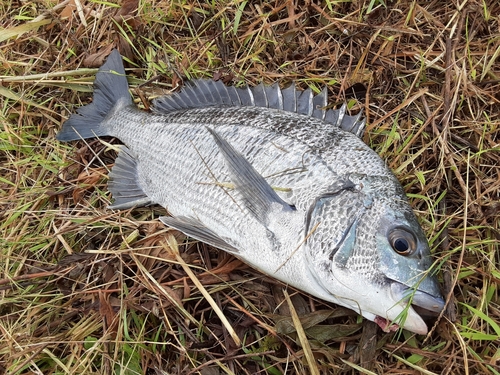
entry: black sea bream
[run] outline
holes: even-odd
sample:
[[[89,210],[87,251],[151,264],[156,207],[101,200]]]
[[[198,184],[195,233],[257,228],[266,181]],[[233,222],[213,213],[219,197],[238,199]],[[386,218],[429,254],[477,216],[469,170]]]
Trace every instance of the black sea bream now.
[[[110,209],[122,209],[153,204],[164,206],[171,216],[159,218],[165,225],[175,228],[191,237],[233,254],[255,268],[283,282],[320,298],[352,309],[386,329],[399,326],[424,335],[428,328],[413,306],[437,313],[444,304],[435,276],[428,275],[431,263],[427,240],[408,203],[402,187],[380,157],[360,139],[364,129],[364,121],[345,114],[345,108],[325,111],[327,90],[314,97],[310,90],[296,92],[294,86],[284,90],[275,85],[240,89],[209,80],[197,80],[186,83],[182,91],[156,100],[152,113],[138,110],[132,102],[120,54],[114,50],[96,75],[93,103],[81,108],[67,120],[57,138],[62,141],[112,135],[124,143],[110,175],[109,188],[115,200]]]

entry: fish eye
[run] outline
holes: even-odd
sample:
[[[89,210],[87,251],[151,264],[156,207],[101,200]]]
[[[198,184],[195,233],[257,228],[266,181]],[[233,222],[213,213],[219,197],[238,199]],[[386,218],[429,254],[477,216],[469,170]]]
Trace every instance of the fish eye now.
[[[391,230],[388,236],[389,241],[393,250],[397,253],[401,255],[407,256],[413,254],[416,250],[417,246],[417,242],[415,237],[412,233],[405,229],[401,228],[395,228]]]

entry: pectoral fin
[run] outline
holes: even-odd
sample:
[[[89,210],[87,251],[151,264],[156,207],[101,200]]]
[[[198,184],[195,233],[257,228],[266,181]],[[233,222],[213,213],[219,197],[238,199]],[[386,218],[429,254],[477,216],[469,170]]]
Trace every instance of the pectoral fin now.
[[[231,178],[236,190],[241,194],[246,208],[260,221],[266,224],[269,222],[269,215],[272,204],[277,204],[282,207],[282,211],[287,212],[295,211],[294,207],[283,201],[267,182],[253,167],[248,161],[214,130],[207,128],[207,129],[213,137],[223,156]]]

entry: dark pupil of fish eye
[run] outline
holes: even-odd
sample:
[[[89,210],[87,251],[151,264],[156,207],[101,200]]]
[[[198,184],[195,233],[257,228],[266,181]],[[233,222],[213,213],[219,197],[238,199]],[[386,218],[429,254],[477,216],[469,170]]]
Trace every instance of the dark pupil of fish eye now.
[[[399,238],[395,240],[393,244],[394,245],[394,249],[398,252],[404,252],[408,251],[409,247],[409,244],[407,240],[403,238]]]

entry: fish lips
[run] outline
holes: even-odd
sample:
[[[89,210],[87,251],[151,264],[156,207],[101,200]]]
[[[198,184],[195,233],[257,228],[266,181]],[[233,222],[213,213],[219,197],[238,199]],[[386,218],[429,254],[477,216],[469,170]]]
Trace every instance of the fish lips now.
[[[391,279],[391,292],[395,299],[405,303],[410,303],[415,312],[423,318],[430,318],[437,317],[444,308],[445,306],[445,302],[443,298],[440,294],[436,295],[428,293],[418,289],[407,286]]]
[[[412,288],[398,282],[392,280],[391,285],[391,290],[393,294],[396,298],[399,297],[403,301],[410,301],[411,305],[417,307],[426,311],[428,315],[437,316],[443,310],[445,303],[444,298],[440,295],[433,295],[418,289]]]

